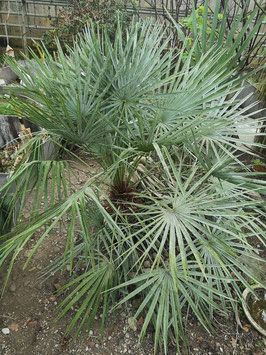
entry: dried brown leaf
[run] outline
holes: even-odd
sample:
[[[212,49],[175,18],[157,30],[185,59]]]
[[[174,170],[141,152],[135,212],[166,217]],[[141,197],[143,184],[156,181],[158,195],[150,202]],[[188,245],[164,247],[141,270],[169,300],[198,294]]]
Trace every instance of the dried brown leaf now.
[[[19,324],[14,322],[12,323],[7,327],[11,330],[14,331],[18,331],[19,329]]]

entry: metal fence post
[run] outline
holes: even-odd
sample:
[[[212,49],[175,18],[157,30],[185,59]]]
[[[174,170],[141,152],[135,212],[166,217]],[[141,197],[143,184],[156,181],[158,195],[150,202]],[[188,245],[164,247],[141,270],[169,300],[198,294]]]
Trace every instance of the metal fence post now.
[[[26,0],[21,0],[21,14],[22,32],[22,46],[26,55],[28,55],[27,38],[26,20],[27,7]]]

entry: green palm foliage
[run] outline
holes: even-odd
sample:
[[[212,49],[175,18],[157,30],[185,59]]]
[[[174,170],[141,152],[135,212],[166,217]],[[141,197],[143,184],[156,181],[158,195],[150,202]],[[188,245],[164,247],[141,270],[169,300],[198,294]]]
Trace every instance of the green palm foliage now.
[[[154,326],[154,353],[162,346],[167,354],[170,340],[179,352],[180,337],[184,341],[184,312],[191,312],[208,331],[215,327],[214,314],[227,316],[241,298],[243,287],[249,287],[249,279],[262,283],[257,265],[263,262],[252,245],[254,237],[265,243],[265,204],[266,184],[258,173],[253,172],[243,155],[251,153],[244,140],[238,139],[237,130],[242,124],[255,121],[263,127],[263,119],[251,119],[240,106],[242,102],[236,99],[242,79],[233,65],[233,52],[209,45],[195,64],[197,42],[187,51],[186,42],[181,50],[169,49],[170,40],[160,23],[132,23],[125,38],[119,25],[113,43],[106,31],[90,24],[84,34],[78,37],[73,48],[65,56],[59,44],[56,58],[44,49],[45,61],[34,55],[35,62],[28,60],[31,69],[10,61],[10,65],[20,76],[25,85],[10,89],[10,104],[30,121],[45,129],[28,143],[24,162],[18,166],[8,184],[0,190],[5,192],[16,180],[18,188],[12,198],[14,205],[19,198],[22,212],[27,194],[31,191],[34,197],[33,213],[26,219],[21,212],[16,227],[0,239],[0,266],[11,256],[9,275],[16,258],[36,232],[43,227],[45,231],[40,233],[25,266],[51,230],[68,219],[64,253],[45,270],[44,276],[60,271],[69,265],[70,281],[60,291],[66,295],[59,308],[59,318],[73,307],[77,310],[67,330],[69,334],[75,329],[79,334],[84,326],[91,327],[98,308],[103,308],[103,324],[107,314],[118,306],[137,297],[142,301],[134,316],[136,320],[142,313],[144,321],[140,335],[142,341],[150,324]],[[75,155],[71,145],[79,148],[83,155],[93,157],[102,167],[102,171],[94,175],[77,188],[71,184],[69,160]],[[65,151],[59,161],[45,160],[35,154],[44,136],[52,140]],[[86,160],[76,156],[86,166]],[[259,143],[248,143],[255,146]]]
[[[208,0],[205,0],[203,5],[196,9],[194,0],[192,2],[192,12],[189,17],[185,19],[181,25],[175,22],[171,15],[167,14],[172,21],[181,41],[185,44],[189,52],[193,42],[195,45],[195,49],[193,59],[195,63],[211,48],[222,49],[226,49],[225,57],[231,57],[230,68],[237,64],[238,70],[245,69],[246,64],[252,57],[253,52],[259,48],[265,42],[265,35],[259,39],[256,35],[265,21],[265,14],[256,6],[250,11],[250,1],[243,2],[241,6],[236,7],[233,14],[230,8],[230,3],[227,1],[216,0],[214,8],[212,10]],[[184,27],[188,32],[188,36],[184,36]],[[228,30],[228,22],[231,22]]]

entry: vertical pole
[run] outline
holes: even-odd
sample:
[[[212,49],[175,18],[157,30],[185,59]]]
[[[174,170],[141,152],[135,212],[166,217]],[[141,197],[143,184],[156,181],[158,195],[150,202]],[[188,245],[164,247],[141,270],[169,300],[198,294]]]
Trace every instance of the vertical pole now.
[[[0,14],[0,23],[3,24],[4,24],[4,21],[2,17],[3,17],[1,13]],[[0,11],[4,10],[3,11],[5,10],[4,5],[3,3],[2,6],[0,2]]]
[[[22,46],[24,51],[26,55],[28,55],[27,40],[27,36],[26,21],[26,17],[27,7],[26,0],[21,0],[21,14],[22,32]]]
[[[8,29],[8,21],[10,14],[10,3],[8,0],[7,7],[7,16],[6,14],[5,22],[3,22],[5,30],[6,40],[8,46],[9,44]],[[3,5],[3,10],[5,10],[4,3]],[[2,14],[1,17],[2,19]],[[2,21],[1,22],[2,24]]]

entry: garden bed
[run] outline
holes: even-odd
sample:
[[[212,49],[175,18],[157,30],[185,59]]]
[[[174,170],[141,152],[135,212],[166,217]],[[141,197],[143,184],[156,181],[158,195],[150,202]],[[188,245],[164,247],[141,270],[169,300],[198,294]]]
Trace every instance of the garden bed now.
[[[68,281],[69,275],[68,269],[58,274],[41,283],[40,274],[44,267],[57,257],[61,255],[64,251],[67,222],[62,230],[56,229],[52,231],[33,257],[26,270],[21,269],[41,233],[36,234],[27,248],[23,252],[17,260],[10,280],[0,306],[0,313],[1,329],[10,327],[10,334],[5,335],[0,331],[0,349],[2,355],[35,355],[100,354],[116,354],[153,355],[152,331],[150,330],[141,347],[138,348],[138,336],[143,320],[141,315],[138,320],[137,331],[132,330],[129,326],[128,320],[136,310],[134,301],[126,308],[121,308],[112,313],[102,334],[100,330],[100,312],[91,333],[84,332],[74,344],[71,337],[65,338],[64,333],[73,316],[73,312],[69,312],[64,318],[55,323],[55,319],[58,303],[63,299],[63,295],[57,296],[56,292],[58,287],[63,285]],[[241,329],[233,316],[228,320],[222,317],[217,320],[217,332],[213,335],[208,334],[193,317],[189,317],[185,325],[189,348],[189,354],[208,355],[214,354],[257,355],[264,355],[264,342],[262,337],[249,323],[240,309],[240,318],[243,328]],[[77,160],[71,163],[71,177],[73,185],[77,188],[87,180],[89,176],[99,172],[101,168],[92,160],[87,161],[87,169]],[[174,350],[169,346],[169,354],[175,354]],[[4,275],[2,270],[0,277],[3,282]],[[254,241],[258,247],[260,242]],[[29,198],[28,204],[32,203]]]

